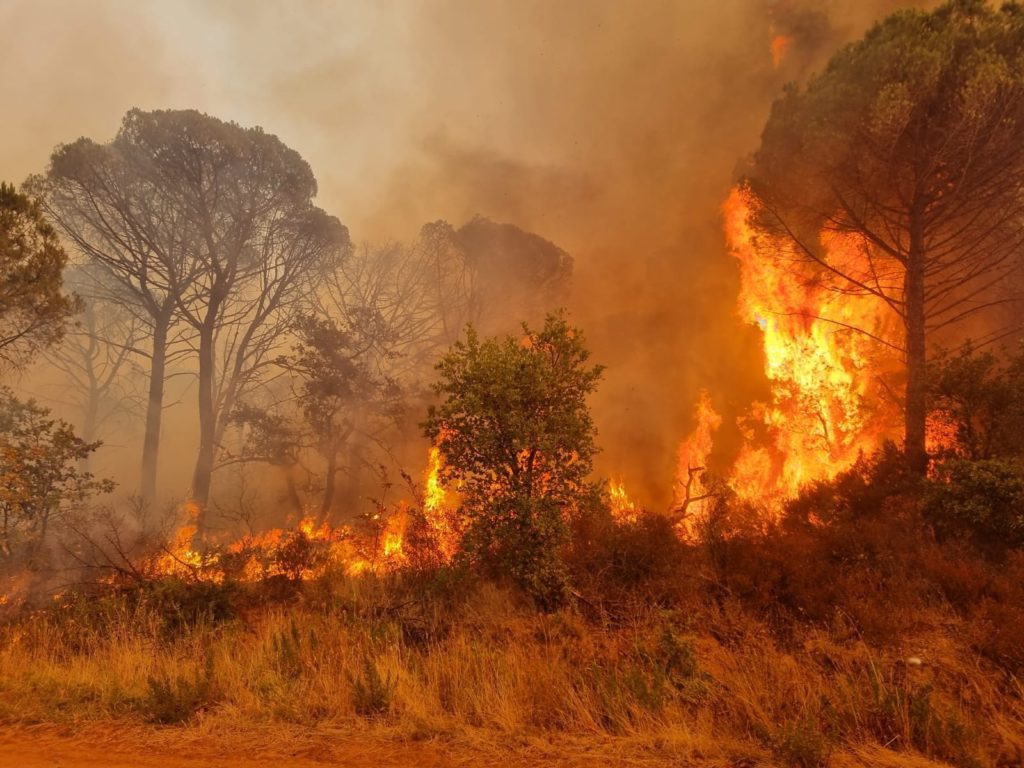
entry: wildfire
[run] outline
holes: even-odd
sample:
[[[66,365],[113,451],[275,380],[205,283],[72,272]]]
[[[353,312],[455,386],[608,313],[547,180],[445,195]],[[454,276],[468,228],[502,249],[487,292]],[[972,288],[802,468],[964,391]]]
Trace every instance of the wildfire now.
[[[439,447],[435,445],[430,448],[428,455],[428,462],[424,478],[424,489],[423,508],[424,516],[440,555],[446,561],[450,560],[458,548],[458,533],[453,522],[453,512],[448,502],[448,495],[441,481],[441,472],[443,468],[443,459]]]
[[[640,510],[637,505],[629,496],[622,481],[611,480],[608,486],[608,494],[612,516],[617,522],[626,523],[636,522],[640,514]]]
[[[673,508],[680,518],[681,533],[688,536],[692,535],[698,520],[704,515],[708,490],[705,486],[704,479],[708,458],[713,448],[714,434],[720,426],[722,419],[712,406],[710,396],[706,390],[702,390],[695,411],[696,426],[691,434],[679,447],[675,494]]]
[[[879,339],[895,337],[894,319],[874,297],[833,290],[802,261],[794,257],[789,246],[754,228],[750,201],[742,191],[734,190],[725,204],[727,238],[732,254],[740,261],[741,285],[739,309],[742,318],[761,327],[766,374],[771,384],[772,400],[749,418],[765,427],[769,436],[768,455],[748,442],[737,463],[745,485],[736,489],[743,495],[763,494],[767,489],[789,496],[812,479],[829,478],[850,465],[861,454],[875,450],[899,420],[893,403],[884,397],[880,383],[885,372],[873,361],[879,359]],[[825,232],[821,238],[825,259],[849,273],[867,272],[869,255],[860,239]]]
[[[380,553],[386,563],[395,564],[406,561],[406,554],[404,550],[405,533],[408,525],[409,517],[405,503],[399,505],[396,511],[386,518],[381,536]]]
[[[185,520],[175,533],[170,544],[157,560],[155,566],[157,572],[168,575],[180,575],[185,572],[191,573],[206,565],[204,555],[192,547],[194,542],[198,528],[198,521],[201,511],[198,505],[192,502],[186,502],[183,506]]]
[[[368,572],[387,572],[409,562],[406,533],[413,518],[409,503],[403,501],[390,510],[383,510],[374,517],[376,533],[368,536],[345,526],[336,527],[307,515],[290,526],[242,536],[228,542],[211,540],[207,549],[195,549],[200,509],[195,504],[187,503],[182,507],[183,521],[164,548],[145,563],[145,570],[155,576],[177,576],[191,580],[218,582],[228,578],[244,582],[254,582],[271,577],[284,576],[294,579],[312,579],[334,568],[355,575]],[[430,538],[428,543],[444,561],[450,560],[458,548],[458,533],[453,510],[441,480],[443,461],[439,448],[430,448],[424,480],[423,514]]]
[[[786,55],[793,41],[791,36],[782,34],[778,34],[772,37],[770,45],[770,50],[773,68],[778,69]]]
[[[741,286],[737,309],[742,319],[758,326],[762,334],[765,372],[771,387],[770,401],[754,405],[738,424],[746,440],[726,479],[740,497],[770,504],[793,495],[809,481],[830,478],[853,463],[863,453],[873,452],[885,438],[893,438],[892,425],[899,423],[897,408],[885,395],[881,382],[886,372],[877,364],[879,339],[895,337],[894,320],[874,298],[833,290],[794,252],[791,245],[755,227],[750,197],[740,189],[734,189],[724,205],[726,237],[730,253],[739,261]],[[712,409],[705,392],[697,407],[697,428],[681,446],[677,476],[677,506],[704,493],[693,468],[704,466],[721,419]],[[868,269],[866,250],[861,240],[823,231],[820,242],[826,260],[848,272]]]

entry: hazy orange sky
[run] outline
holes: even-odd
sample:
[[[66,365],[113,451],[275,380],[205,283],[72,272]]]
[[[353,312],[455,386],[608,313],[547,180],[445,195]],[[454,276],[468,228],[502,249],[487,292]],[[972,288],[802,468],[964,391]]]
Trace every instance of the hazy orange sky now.
[[[756,338],[738,324],[732,311],[737,277],[723,246],[718,211],[742,158],[754,148],[772,100],[786,81],[805,77],[875,18],[906,3],[895,0],[558,0],[405,0],[275,0],[0,0],[0,42],[6,72],[0,87],[6,122],[0,147],[0,178],[16,182],[44,169],[53,146],[83,136],[109,140],[128,108],[193,108],[246,125],[259,124],[305,156],[320,182],[319,204],[347,224],[356,239],[410,238],[424,222],[444,217],[457,226],[476,213],[537,231],[567,249],[577,260],[572,310],[608,369],[597,412],[607,463],[626,468],[642,487],[667,489],[675,445],[688,430],[698,388],[710,387],[726,415],[757,394]],[[778,69],[772,65],[772,39],[781,34],[791,39]]]

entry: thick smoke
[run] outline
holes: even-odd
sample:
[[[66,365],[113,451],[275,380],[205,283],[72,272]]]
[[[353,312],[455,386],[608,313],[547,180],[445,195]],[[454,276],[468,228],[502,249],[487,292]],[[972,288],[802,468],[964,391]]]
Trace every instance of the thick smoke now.
[[[708,387],[726,420],[763,392],[756,333],[735,319],[736,271],[724,251],[719,210],[740,159],[755,148],[771,102],[785,82],[804,78],[875,19],[911,2],[865,0],[715,0],[627,3],[616,0],[582,0],[479,3],[468,0],[429,0],[414,4],[320,2],[255,4],[246,0],[78,3],[26,0],[6,3],[0,14],[0,36],[9,72],[0,85],[9,118],[0,152],[0,177],[16,181],[43,168],[54,145],[84,135],[105,141],[128,108],[192,107],[276,133],[310,162],[320,182],[320,205],[342,218],[357,239],[410,238],[424,222],[443,218],[458,227],[477,214],[539,233],[572,254],[575,268],[570,307],[608,373],[595,407],[604,450],[600,470],[623,479],[642,500],[661,508],[669,502],[676,446],[689,429],[698,389]],[[182,434],[183,455],[175,463],[188,467],[192,446]]]

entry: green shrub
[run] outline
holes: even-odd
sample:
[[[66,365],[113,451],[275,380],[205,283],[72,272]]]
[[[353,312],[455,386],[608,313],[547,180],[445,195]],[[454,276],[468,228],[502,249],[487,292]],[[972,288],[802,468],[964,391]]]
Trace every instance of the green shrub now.
[[[934,477],[930,480],[923,504],[923,512],[939,534],[945,537],[969,536],[982,546],[1000,548],[1024,546],[1024,466],[1018,461],[1003,459],[991,459],[974,461],[954,459],[937,465]]]
[[[198,712],[215,703],[220,698],[215,684],[213,662],[212,656],[207,656],[203,669],[197,669],[193,675],[161,673],[147,677],[148,696],[141,702],[141,709],[149,722],[161,724],[179,724],[185,722]]]
[[[812,717],[805,716],[793,722],[780,725],[772,734],[769,740],[769,746],[783,764],[795,768],[823,768],[829,764],[830,743],[816,721]]]
[[[354,708],[357,714],[366,717],[376,717],[388,713],[391,708],[394,697],[396,682],[391,674],[382,675],[370,657],[366,656],[363,661],[362,670],[358,675],[350,673],[348,677],[352,690],[352,699]]]

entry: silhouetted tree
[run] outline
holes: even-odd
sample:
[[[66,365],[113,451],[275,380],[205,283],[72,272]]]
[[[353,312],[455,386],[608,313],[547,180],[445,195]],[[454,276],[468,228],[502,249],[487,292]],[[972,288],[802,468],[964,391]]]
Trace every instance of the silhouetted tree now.
[[[190,220],[195,212],[181,208],[167,190],[151,151],[140,139],[138,125],[144,114],[135,109],[127,114],[115,139],[104,145],[85,138],[55,149],[46,175],[32,178],[28,185],[42,197],[47,212],[86,260],[92,289],[97,297],[126,307],[144,323],[149,337],[145,425],[140,474],[140,496],[147,502],[154,501],[168,362],[176,335],[175,326],[178,294],[197,278],[193,255],[197,243]]]
[[[101,146],[84,139],[56,152],[45,185],[51,205],[66,231],[89,257],[104,265],[152,319],[154,342],[144,469],[144,495],[152,490],[166,351],[168,335],[177,319],[187,326],[198,369],[199,447],[192,482],[192,497],[204,510],[209,497],[216,450],[235,406],[272,363],[296,314],[312,302],[320,277],[334,269],[350,247],[346,228],[311,203],[317,187],[310,168],[296,152],[259,128],[245,128],[192,111],[130,111],[113,143]]]
[[[75,324],[66,334],[62,343],[48,350],[45,356],[48,363],[63,374],[56,384],[60,391],[55,399],[74,408],[79,413],[78,434],[88,443],[96,441],[111,423],[138,415],[143,399],[136,387],[140,371],[139,360],[148,357],[146,336],[150,327],[132,311],[132,307],[104,298],[102,289],[97,292],[85,266],[70,270],[67,281],[82,300],[82,307]]]
[[[572,269],[572,258],[558,246],[542,237],[511,224],[496,223],[478,215],[449,236],[462,254],[472,279],[467,305],[468,321],[482,328],[508,328],[514,318],[533,317],[547,313],[565,301]]]
[[[27,196],[19,193],[10,185],[0,183],[0,364],[11,366],[24,362],[31,354],[60,340],[68,318],[78,307],[76,300],[62,292],[62,273],[67,261],[67,255],[61,247],[56,233],[44,219],[39,204]]]

